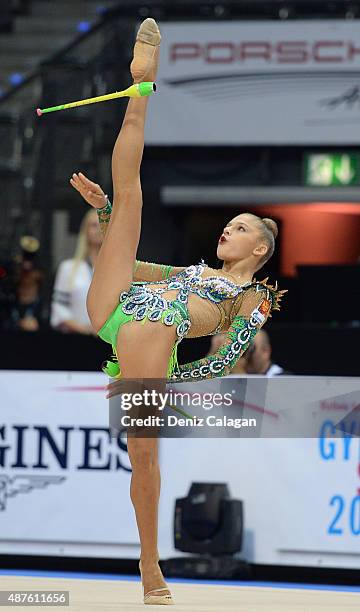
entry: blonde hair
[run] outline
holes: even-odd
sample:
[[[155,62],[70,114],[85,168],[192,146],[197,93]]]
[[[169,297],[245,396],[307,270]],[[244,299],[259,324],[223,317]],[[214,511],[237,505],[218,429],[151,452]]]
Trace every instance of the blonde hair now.
[[[69,278],[69,290],[73,288],[74,281],[81,262],[85,261],[87,257],[89,252],[87,234],[87,227],[89,218],[94,214],[94,209],[90,209],[84,216],[81,222],[74,254],[72,267]]]
[[[267,251],[263,257],[259,260],[259,264],[256,271],[260,269],[272,256],[274,252],[275,248],[275,240],[278,234],[278,228],[277,224],[273,219],[267,218],[261,218],[256,215],[252,213],[246,213],[251,215],[256,221],[258,228],[259,228],[260,238],[262,240],[266,243],[267,247]]]

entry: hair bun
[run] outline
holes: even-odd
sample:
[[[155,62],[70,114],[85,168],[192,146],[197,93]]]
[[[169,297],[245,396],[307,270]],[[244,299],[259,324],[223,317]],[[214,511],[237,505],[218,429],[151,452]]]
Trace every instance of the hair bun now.
[[[263,222],[266,226],[272,233],[274,236],[274,238],[276,238],[278,234],[278,228],[277,224],[273,219],[267,218],[263,218],[262,220]]]

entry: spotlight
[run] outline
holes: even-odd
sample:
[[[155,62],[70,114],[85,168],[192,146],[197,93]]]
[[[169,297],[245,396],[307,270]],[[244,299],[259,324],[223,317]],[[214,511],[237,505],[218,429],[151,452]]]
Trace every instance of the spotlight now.
[[[288,19],[290,12],[288,7],[283,7],[279,9],[279,18],[283,20],[284,20]]]
[[[90,22],[86,21],[80,21],[77,25],[77,31],[81,33],[85,33],[89,31],[91,29],[91,25]]]
[[[29,177],[25,177],[24,182],[24,186],[26,190],[32,189],[34,185],[34,181],[33,181],[32,177],[28,176]]]
[[[187,497],[176,499],[175,505],[174,528],[174,545],[177,550],[199,554],[191,557],[177,557],[166,561],[166,573],[171,576],[214,578],[249,577],[250,572],[249,565],[243,560],[237,559],[233,555],[242,550],[243,526],[243,501],[231,498],[227,483],[192,483]]]
[[[214,15],[217,17],[221,17],[224,15],[225,11],[225,7],[222,5],[216,5],[214,8]]]
[[[351,11],[347,11],[345,14],[345,19],[352,20],[350,19],[354,19],[355,16],[353,12]]]
[[[9,76],[9,81],[12,85],[16,86],[22,83],[24,79],[24,76],[20,73],[14,73]]]

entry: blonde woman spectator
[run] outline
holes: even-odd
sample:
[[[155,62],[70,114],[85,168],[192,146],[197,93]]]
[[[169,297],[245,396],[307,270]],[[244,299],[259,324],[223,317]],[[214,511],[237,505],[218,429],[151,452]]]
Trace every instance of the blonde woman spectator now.
[[[101,235],[96,210],[91,209],[84,217],[81,224],[75,253],[73,258],[61,262],[56,273],[51,309],[51,317],[50,322],[52,327],[64,332],[69,332],[96,335],[92,327],[87,313],[86,298],[92,277],[94,264],[101,245]]]

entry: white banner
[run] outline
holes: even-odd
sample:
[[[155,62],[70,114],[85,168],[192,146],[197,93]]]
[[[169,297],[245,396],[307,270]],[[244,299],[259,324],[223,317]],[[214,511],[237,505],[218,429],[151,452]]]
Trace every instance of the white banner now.
[[[253,563],[359,568],[360,558],[360,465],[359,379],[323,379],[299,377],[268,379],[269,388],[267,398],[271,409],[264,413],[263,428],[275,431],[285,421],[303,431],[304,416],[286,411],[286,396],[279,404],[279,394],[271,391],[279,384],[291,384],[294,398],[314,401],[314,408],[308,418],[315,424],[318,437],[311,438],[161,438],[159,455],[162,478],[159,519],[159,550],[162,559],[183,554],[174,549],[173,534],[175,498],[186,496],[192,482],[227,482],[232,497],[243,500],[245,512],[244,548],[240,556]],[[1,410],[0,415],[0,554],[37,554],[137,558],[140,550],[135,516],[129,493],[131,471],[124,439],[110,438],[108,405],[103,388],[108,379],[100,373],[30,372],[4,372],[0,373]],[[263,400],[253,377],[246,387],[246,415],[258,417]],[[346,417],[351,436],[334,427]],[[310,393],[309,379],[314,385],[315,392]]]
[[[359,144],[360,87],[360,21],[300,21],[164,23],[160,24],[162,35],[160,67],[158,79],[158,92],[151,101],[146,131],[146,143],[153,145],[235,145],[260,144]]]
[[[101,373],[29,372],[0,372],[1,403],[0,430],[0,553],[65,554],[111,556],[131,556],[138,548],[138,534],[132,505],[129,497],[130,465],[125,443],[110,437],[109,429],[108,402],[105,398],[104,386],[108,378]]]

